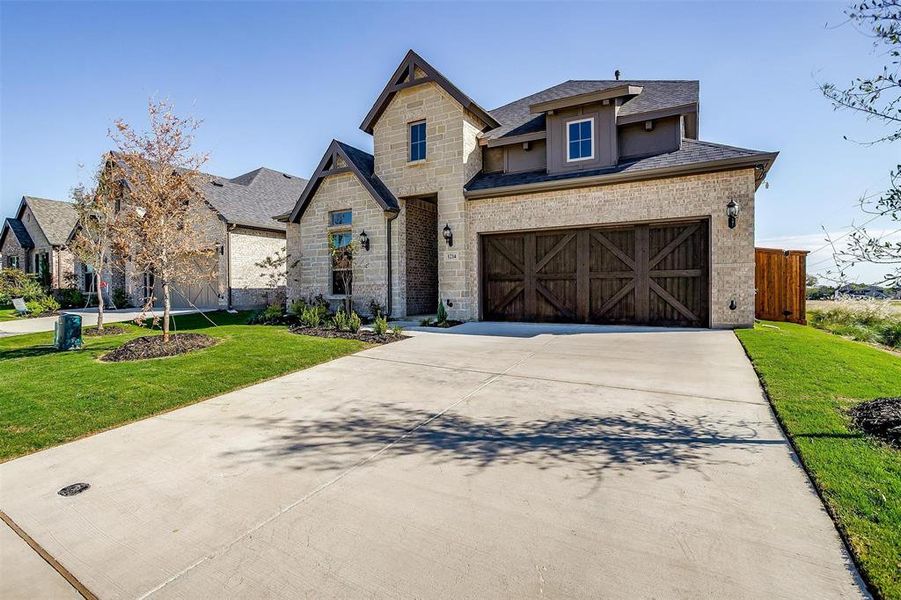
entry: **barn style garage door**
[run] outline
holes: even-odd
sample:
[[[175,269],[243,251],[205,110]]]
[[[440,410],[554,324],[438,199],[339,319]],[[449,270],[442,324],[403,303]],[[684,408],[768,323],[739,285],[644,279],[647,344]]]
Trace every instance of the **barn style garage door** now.
[[[691,326],[707,326],[708,319],[708,230],[706,221],[562,230],[536,231],[484,236],[482,240],[482,317],[487,320],[583,322]]]

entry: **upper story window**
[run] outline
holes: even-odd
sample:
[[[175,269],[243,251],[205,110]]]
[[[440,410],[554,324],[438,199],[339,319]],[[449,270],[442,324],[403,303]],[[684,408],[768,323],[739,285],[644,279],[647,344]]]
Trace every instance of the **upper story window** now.
[[[342,210],[340,211],[334,211],[329,213],[329,227],[340,227],[352,225],[352,210]]]
[[[567,161],[570,162],[594,159],[594,145],[593,141],[594,133],[594,118],[567,122]]]
[[[426,121],[420,121],[410,124],[410,161],[424,160],[426,157]]]

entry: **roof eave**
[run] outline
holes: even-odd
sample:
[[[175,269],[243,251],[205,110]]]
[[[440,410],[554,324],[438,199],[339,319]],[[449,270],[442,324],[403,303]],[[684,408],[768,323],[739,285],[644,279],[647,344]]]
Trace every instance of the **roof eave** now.
[[[609,89],[573,95],[537,103],[529,105],[530,113],[534,114],[538,114],[550,111],[613,99],[625,96],[635,96],[642,93],[643,87],[629,84],[626,84]]]
[[[777,152],[756,154],[748,157],[724,159],[674,167],[666,167],[629,172],[607,174],[584,177],[576,177],[558,180],[473,190],[464,190],[464,198],[473,200],[547,191],[552,191],[597,186],[690,175],[762,166],[762,174],[755,182],[755,187],[759,187],[779,153]]]

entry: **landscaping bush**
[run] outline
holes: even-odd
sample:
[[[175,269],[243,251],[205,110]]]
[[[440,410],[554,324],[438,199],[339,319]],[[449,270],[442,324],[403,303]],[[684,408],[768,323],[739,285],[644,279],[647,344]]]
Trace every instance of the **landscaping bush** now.
[[[113,290],[112,295],[112,300],[117,308],[128,308],[132,306],[130,297],[128,295],[125,289],[121,287],[118,287]]]
[[[343,309],[339,309],[335,314],[333,318],[333,322],[336,329],[340,331],[350,331],[350,319],[347,313]]]
[[[265,309],[254,314],[248,321],[249,324],[282,324],[285,320],[283,305],[275,303],[270,305]]]
[[[383,335],[387,332],[388,328],[388,324],[387,319],[379,314],[379,315],[374,318],[372,326],[374,333],[378,335]]]
[[[322,294],[312,295],[312,294],[304,298],[299,298],[293,301],[289,308],[289,314],[300,317],[305,309],[312,308],[316,310],[319,314],[320,322],[325,321],[330,313],[329,303]]]
[[[446,322],[448,318],[447,312],[445,307],[443,301],[439,301],[439,307],[438,305],[436,320],[438,324],[442,324]]]
[[[56,297],[61,307],[66,308],[83,308],[85,305],[85,296],[81,291],[75,288],[69,288],[58,290]]]
[[[360,331],[362,324],[362,319],[355,311],[351,311],[350,315],[348,319],[348,325],[350,333],[357,333]]]
[[[24,298],[26,302],[30,301],[39,300],[46,296],[46,295],[35,274],[28,274],[21,270],[16,268],[0,269],[0,305],[7,305],[11,304],[13,298]]]
[[[809,325],[862,342],[879,343],[895,348],[901,347],[901,316],[895,313],[888,302],[871,299],[857,300],[846,299],[835,302],[826,308],[809,311],[808,316]]]
[[[374,298],[369,301],[369,314],[373,319],[380,316],[385,315],[385,311],[383,306],[379,303],[377,299]]]
[[[322,315],[319,307],[306,305],[302,308],[298,316],[301,324],[306,327],[316,328],[320,326],[322,322]]]

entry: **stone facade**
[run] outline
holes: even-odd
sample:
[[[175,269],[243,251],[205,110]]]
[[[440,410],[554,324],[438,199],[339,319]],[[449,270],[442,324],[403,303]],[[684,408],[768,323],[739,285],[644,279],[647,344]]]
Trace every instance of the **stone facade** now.
[[[9,231],[3,241],[3,245],[0,248],[0,254],[3,258],[3,265],[4,269],[10,265],[9,258],[14,257],[18,259],[19,268],[24,270],[28,264],[28,251],[21,247],[13,232]]]
[[[360,232],[365,231],[370,241],[370,251],[358,248],[354,258],[352,292],[354,308],[358,313],[368,314],[370,299],[386,306],[388,289],[387,270],[387,222],[385,213],[352,173],[345,172],[326,177],[317,191],[314,199],[297,224],[289,224],[287,235],[288,263],[294,266],[288,288],[289,302],[295,299],[320,294],[328,298],[336,307],[345,297],[333,293],[329,233],[350,231],[358,244]],[[329,212],[351,209],[353,226],[329,228]]]
[[[467,111],[443,89],[434,83],[425,84],[399,90],[374,126],[373,136],[375,165],[375,173],[398,198],[433,196],[437,198],[439,229],[446,224],[453,230],[454,239],[466,239],[464,184],[481,169],[481,152],[476,135],[485,127],[477,117]],[[446,248],[440,239],[438,258],[439,297],[447,306],[450,318],[465,318],[475,310],[466,272],[467,247]],[[392,307],[394,315],[400,315],[406,305],[405,248],[405,217],[403,209],[396,226],[392,270],[394,274]],[[426,120],[427,151],[425,160],[409,162],[409,123]]]
[[[34,244],[34,248],[30,249],[22,248],[12,231],[7,234],[0,249],[0,253],[3,257],[3,267],[8,266],[8,256],[16,256],[19,260],[19,268],[24,271],[35,274],[37,268],[36,259],[45,252],[48,256],[48,262],[50,274],[49,288],[54,289],[67,288],[75,279],[75,260],[73,254],[68,249],[50,244],[30,209],[27,205],[22,212],[21,221],[28,232]]]
[[[688,218],[710,218],[710,322],[712,327],[750,327],[754,320],[754,207],[755,181],[753,168],[740,170],[628,183],[469,201],[467,246],[471,249],[467,271],[474,306],[479,295],[478,235],[508,231]],[[736,229],[728,229],[725,206],[733,198],[742,206]],[[471,319],[479,318],[476,311],[465,316]],[[733,298],[738,308],[730,310],[729,305]]]
[[[238,227],[228,232],[228,243],[230,263],[231,303],[235,308],[247,308],[264,306],[285,296],[285,269],[283,265],[277,273],[270,270],[261,269],[257,264],[269,257],[274,258],[286,252],[285,233]]]

